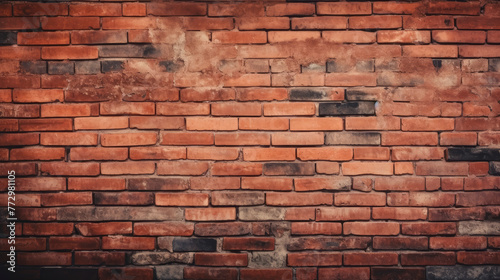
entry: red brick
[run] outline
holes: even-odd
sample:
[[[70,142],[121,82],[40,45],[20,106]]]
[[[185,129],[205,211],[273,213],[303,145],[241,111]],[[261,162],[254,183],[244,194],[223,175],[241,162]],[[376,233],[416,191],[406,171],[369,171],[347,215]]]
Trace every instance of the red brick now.
[[[485,43],[486,37],[486,33],[483,31],[451,31],[445,30],[447,31],[433,31],[432,36],[434,41],[441,43]]]
[[[7,133],[4,133],[0,134],[0,146],[7,146],[24,145],[22,146],[31,145],[35,145],[39,143],[39,134],[31,133],[11,133],[5,134]]]
[[[155,246],[155,238],[151,237],[139,237],[117,236],[103,236],[102,239],[102,249],[105,250],[154,250]]]
[[[290,29],[290,22],[289,18],[283,17],[242,17],[240,18],[236,18],[236,24],[239,30],[248,30],[271,29],[276,30],[279,29]]]
[[[72,252],[42,252],[30,253],[20,252],[17,259],[19,265],[34,266],[67,266],[71,265],[72,261]]]
[[[346,130],[400,130],[400,119],[396,117],[346,117]]]
[[[295,191],[303,191],[324,190],[347,190],[351,184],[351,180],[348,178],[327,178],[317,177],[315,178],[297,178],[293,181],[295,181]]]
[[[189,180],[191,180],[191,189],[196,190],[234,190],[240,188],[240,178],[234,177],[193,177]]]
[[[101,142],[102,146],[133,146],[152,145],[156,144],[157,140],[157,133],[119,133],[115,134],[101,134]]]
[[[95,265],[93,266],[100,265],[114,265],[123,266],[125,263],[125,252],[101,252],[83,251],[81,252],[75,252],[74,261],[74,265],[86,265],[90,266]]]
[[[98,271],[99,279],[119,280],[120,279],[145,279],[149,280],[153,279],[154,275],[153,269],[144,267],[145,268],[126,267],[128,268],[100,268]]]
[[[399,250],[403,249],[410,250],[428,250],[428,237],[373,237],[373,245],[374,249],[384,249]]]
[[[92,192],[80,192],[78,193],[61,193],[47,194],[43,194],[41,198],[41,206],[57,206],[80,205],[88,205],[92,204]]]
[[[217,31],[212,34],[212,40],[214,43],[231,44],[245,44],[266,43],[267,41],[267,37],[266,32],[258,31],[241,31],[239,32],[235,31]]]
[[[150,102],[132,103],[134,102],[106,102],[100,104],[100,114],[103,115],[155,115],[155,107],[154,103]]]
[[[401,264],[404,266],[411,266],[416,265],[420,266],[433,265],[453,265],[456,263],[455,258],[455,253],[451,252],[425,252],[421,253],[401,253]]]
[[[428,57],[435,58],[439,57],[448,58],[458,57],[458,50],[456,46],[452,46],[432,45],[427,46],[421,45],[423,46],[403,46],[403,56],[414,57]]]
[[[427,217],[427,208],[418,208],[396,207],[374,207],[372,210],[372,215],[373,219],[378,220],[425,220]]]
[[[207,5],[204,3],[188,3],[190,2],[182,3],[177,3],[171,2],[163,3],[160,2],[156,3],[147,3],[147,10],[149,15],[169,16],[178,15],[186,16],[191,15],[206,15],[207,11]]]
[[[239,129],[242,130],[288,130],[289,126],[289,120],[285,118],[239,118]]]
[[[120,129],[127,128],[129,121],[127,117],[87,117],[85,118],[75,118],[75,130],[97,130],[116,129]]]
[[[7,30],[24,29],[22,30],[29,29],[39,29],[40,27],[40,18],[38,17],[0,17],[0,30]]]
[[[432,146],[438,144],[438,134],[433,132],[383,132],[382,135],[382,146],[405,146],[407,145],[412,146]]]
[[[124,31],[73,31],[71,34],[71,40],[72,44],[108,44],[123,43],[127,43],[127,33]]]
[[[206,130],[225,131],[238,130],[238,118],[219,118],[197,117],[191,117],[186,119],[186,130]]]
[[[305,115],[315,115],[316,111],[316,107],[314,103],[306,103],[297,102],[293,103],[272,103],[264,104],[264,116],[284,116],[288,115],[292,116]]]
[[[322,36],[321,35],[319,31],[269,31],[268,34],[268,41],[271,43],[276,43],[294,41],[306,41],[318,39]]]
[[[23,234],[26,235],[42,236],[65,235],[71,235],[73,232],[74,223],[23,223]]]
[[[16,214],[16,215],[18,219],[20,219],[28,221],[56,221],[57,209],[51,208],[21,208],[17,209]]]
[[[103,17],[102,20],[102,30],[112,29],[116,30],[117,29],[152,29],[157,27],[157,22],[155,18],[149,17]]]
[[[479,15],[480,11],[480,3],[476,3],[472,2],[468,3],[455,3],[437,2],[432,3],[428,3],[428,5],[426,8],[426,14],[439,14],[466,15]]]
[[[342,164],[343,175],[366,175],[370,174],[377,175],[393,175],[393,164],[388,162],[347,162]]]
[[[481,118],[457,118],[456,121],[456,130],[459,131],[466,131],[470,130],[471,131],[488,130],[492,128],[492,127],[496,125],[491,119]]]
[[[316,221],[338,221],[359,220],[370,220],[370,208],[366,207],[352,208],[354,207],[346,207],[344,208],[318,208],[316,212]]]
[[[45,30],[75,30],[96,29],[100,29],[100,19],[97,17],[80,17],[82,18],[76,17],[47,17],[42,21],[42,28]]]
[[[83,163],[61,162],[54,162],[50,163],[44,163],[40,164],[40,171],[44,174],[63,176],[96,176],[100,174],[100,170],[99,163]]]
[[[134,223],[134,235],[147,236],[191,236],[194,231],[194,224],[190,223],[176,222],[164,222],[160,223]]]
[[[374,43],[376,40],[376,32],[354,31],[323,31],[322,33],[324,40],[328,42],[339,43]]]
[[[412,162],[398,162],[394,163],[394,174],[397,175],[413,175],[414,173],[414,167]]]
[[[302,207],[300,208],[287,208],[285,214],[285,220],[290,221],[310,221],[314,219],[315,213],[315,209],[311,207],[306,208]]]
[[[274,178],[254,177],[256,178],[250,177],[243,177],[241,183],[241,189],[262,190],[287,191],[292,191],[293,182],[293,178]]]
[[[477,250],[486,249],[487,241],[486,237],[479,237],[462,236],[458,237],[430,237],[429,243],[430,249],[439,250]]]
[[[86,236],[98,236],[105,235],[132,234],[132,222],[106,222],[104,223],[80,223],[76,224],[76,228],[81,235]]]
[[[40,207],[41,205],[41,195],[35,194],[16,194],[16,206],[23,207]],[[5,194],[0,194],[0,198],[3,199],[0,203],[1,206],[5,206],[5,207],[9,206],[7,202],[11,202],[8,198],[8,193],[3,193]]]
[[[14,89],[12,97],[14,102],[25,103],[38,103],[59,102],[64,100],[64,94],[63,90],[55,89]]]
[[[195,231],[196,235],[201,236],[226,236],[243,235],[247,234],[251,232],[251,226],[249,223],[235,222],[226,222],[224,223],[197,223],[195,226]]]
[[[344,253],[344,264],[347,265],[398,265],[398,253],[375,253]]]
[[[93,110],[92,109],[97,107],[88,104],[42,104],[41,107],[41,117],[75,117],[90,116]]]
[[[304,160],[318,160],[339,161],[350,161],[353,157],[353,150],[350,148],[333,147],[329,148],[297,148],[297,158]]]
[[[342,267],[338,268],[318,268],[318,280],[337,279],[351,279],[366,280],[370,279],[370,267]]]
[[[187,279],[219,279],[238,280],[238,270],[234,268],[223,268],[201,267],[184,267],[184,277]]]
[[[416,162],[416,174],[419,175],[456,175],[454,176],[461,175],[468,175],[468,164],[461,162]]]
[[[20,160],[59,160],[64,159],[65,155],[65,148],[24,148],[22,149],[11,149],[10,154],[10,159],[15,161]]]
[[[431,39],[431,35],[429,31],[386,31],[382,30],[377,32],[377,43],[389,43],[412,44],[422,44],[422,43],[426,44],[430,43]]]
[[[262,109],[260,104],[254,103],[221,103],[219,104],[212,104],[211,114],[215,116],[260,116],[262,113]]]
[[[233,19],[229,18],[201,18],[193,17],[191,18],[184,18],[184,25],[187,30],[232,30],[234,27]]]
[[[488,31],[487,34],[487,39],[488,43],[499,43],[500,41],[500,31]]]
[[[293,131],[335,131],[343,129],[343,120],[339,118],[291,118],[290,121],[290,130]]]
[[[225,88],[216,90],[214,89],[190,88],[180,90],[180,97],[181,101],[185,102],[198,101],[220,101],[235,100],[235,93],[234,89],[227,89]]]
[[[43,60],[62,60],[69,59],[73,60],[98,59],[98,50],[96,47],[78,46],[72,46],[70,47],[43,47],[41,55]]]
[[[258,238],[253,237],[248,238],[244,237],[225,237],[223,240],[223,250],[232,251],[230,250],[235,250],[264,251],[271,251],[275,249],[275,238],[264,238],[266,237]]]
[[[378,191],[389,191],[387,190],[394,191],[421,191],[425,190],[425,179],[420,177],[405,177],[391,178],[377,177],[375,180],[375,185],[374,189]]]
[[[46,239],[44,238],[27,238],[17,237],[15,241],[16,241],[16,250],[23,251],[42,251],[46,250],[47,245],[46,244]],[[4,238],[0,242],[0,248],[4,251],[10,251],[10,249],[11,245],[7,243],[9,239]]]
[[[410,160],[414,161],[421,160],[439,160],[444,158],[444,149],[435,147],[394,147],[392,150],[392,160],[397,161],[405,161]]]
[[[383,193],[336,193],[334,201],[335,201],[334,205],[337,206],[386,206],[386,195]]]
[[[243,148],[243,157],[245,161],[274,161],[278,160],[287,161],[291,161],[295,160],[295,148]]]
[[[105,162],[101,164],[101,173],[104,175],[118,175],[139,174],[153,174],[155,171],[155,162]]]
[[[342,87],[363,86],[376,86],[377,84],[376,78],[377,78],[375,74],[371,73],[331,73],[325,75],[325,85],[330,86]]]
[[[473,45],[469,46],[459,46],[459,51],[460,57],[498,57],[500,53],[500,48],[499,46],[491,45],[471,46]]]
[[[138,147],[134,148],[130,148],[130,158],[134,160],[143,159],[186,159],[186,149],[182,147]]]
[[[49,237],[49,246],[50,250],[95,250],[100,248],[100,242],[99,238],[89,237]]]
[[[497,196],[495,191],[483,191],[481,192],[458,193],[456,199],[456,206],[470,206],[491,205],[496,205],[500,203],[500,197]]]
[[[380,29],[396,29],[402,27],[402,20],[401,16],[379,16],[377,15],[373,16],[369,16],[349,17],[349,29],[371,29],[375,28]]]
[[[11,170],[13,170],[16,172],[16,176],[23,176],[36,175],[37,173],[36,166],[38,166],[34,163],[0,163],[0,174],[2,174],[2,176],[6,176],[7,172]]]
[[[309,15],[313,15],[315,12],[315,5],[308,3],[283,3],[275,4],[266,8],[266,16],[288,16]]]
[[[40,109],[39,105],[34,105],[24,104],[20,105],[16,104],[0,104],[0,109],[2,112],[2,117],[5,118],[35,118],[40,116]]]
[[[178,145],[182,146],[189,145],[214,145],[214,134],[206,132],[161,132],[161,145]]]
[[[455,204],[455,198],[454,194],[446,193],[437,193],[415,192],[411,192],[410,195],[410,206],[419,206],[440,207],[451,206]]]
[[[69,32],[38,32],[34,33],[30,32],[19,32],[17,38],[18,45],[69,45],[70,41],[70,36]]]
[[[206,103],[182,103],[178,104],[174,103],[158,103],[157,106],[157,114],[162,115],[208,115],[210,112],[210,105]]]
[[[361,235],[398,235],[400,231],[399,223],[393,222],[347,222],[343,224],[344,230],[344,234]],[[356,264],[360,265],[361,263]]]
[[[456,24],[458,29],[498,29],[500,26],[500,22],[498,17],[473,17],[475,18],[467,17],[458,17],[457,20]]]
[[[463,184],[456,184],[462,186],[466,191],[479,190],[483,190],[494,189],[497,187],[494,187],[500,184],[500,178],[496,177],[475,177],[477,178],[471,177],[473,178],[465,178],[465,184],[464,186],[462,181],[459,182]],[[463,178],[456,178],[457,180]]]
[[[456,234],[456,223],[434,223],[421,222],[417,223],[402,223],[402,234],[409,235],[452,235]]]
[[[340,235],[342,232],[342,227],[340,223],[329,223],[307,222],[297,222],[292,224],[291,230],[293,235]]]
[[[474,146],[477,144],[477,140],[478,136],[476,133],[472,132],[448,132],[444,133],[440,133],[440,145],[462,146]],[[480,146],[485,144],[481,144],[481,134],[479,134],[479,142]]]
[[[125,179],[115,178],[68,178],[68,190],[125,190]]]
[[[266,205],[283,206],[297,206],[320,205],[332,205],[333,201],[333,196],[331,195],[316,193],[271,193],[266,194]]]
[[[71,4],[69,7],[69,11],[70,15],[75,17],[84,16],[122,16],[122,11],[121,4],[117,3],[118,4],[114,4],[109,3],[103,4],[83,3],[81,4]]]
[[[205,209],[197,208],[189,208],[185,210],[185,219],[191,221],[221,221],[236,220],[236,212],[235,208],[203,208]]]
[[[333,162],[317,162],[316,165],[316,172],[320,174],[339,174],[340,170],[340,166],[339,163]]]
[[[367,15],[371,14],[372,9],[370,3],[356,2],[358,3],[347,3],[342,2],[338,3],[317,3],[317,14],[326,15]]]
[[[462,264],[473,265],[478,265],[491,264],[496,265],[500,264],[500,253],[498,252],[458,252],[457,255],[457,262]]]
[[[123,16],[146,16],[146,4],[144,3],[123,3]]]
[[[324,145],[324,134],[321,132],[294,132],[292,133],[273,133],[271,139],[272,137],[272,145],[277,146],[301,146]]]
[[[269,74],[242,74],[241,76],[231,77],[226,78],[224,81],[224,86],[227,87],[251,87],[266,86],[270,86],[271,84],[271,78]]]
[[[211,148],[207,148],[189,147],[187,150],[187,159],[210,160],[236,160],[239,155],[239,148],[225,148],[221,147]]]
[[[7,3],[5,4],[1,4],[0,7],[0,16],[12,16],[12,8],[11,4]]]
[[[13,16],[38,16],[45,15],[49,16],[68,15],[68,5],[63,3],[60,4],[56,3],[28,3],[24,4],[13,4]]]
[[[0,77],[0,88],[40,88],[40,78],[37,76],[3,76],[5,77]],[[39,50],[32,54],[34,54],[39,57]],[[0,47],[0,57],[2,56],[2,52]]]
[[[161,206],[208,206],[209,198],[208,194],[200,193],[192,193],[170,194],[164,194],[160,193],[155,195],[155,204]]]
[[[372,148],[362,147],[360,148],[354,148],[354,159],[361,160],[389,160],[390,154],[390,150],[387,148],[378,148],[374,147]]]
[[[236,146],[257,145],[270,145],[270,135],[266,133],[219,133],[215,135],[215,145],[230,146]]]
[[[342,264],[342,254],[338,253],[289,253],[287,256],[288,266],[338,266]]]
[[[226,267],[237,266],[248,266],[248,254],[244,253],[239,254],[219,253],[195,253],[194,259],[195,265],[208,266],[222,266]]]
[[[207,162],[185,161],[177,161],[179,162],[171,161],[164,161],[158,163],[158,169],[157,171],[158,175],[201,175],[208,171],[209,165]]]
[[[454,25],[454,21],[453,17],[449,16],[425,16],[423,17],[405,16],[403,20],[403,28],[406,29],[453,29]]]
[[[463,208],[441,209],[429,209],[429,221],[448,221],[471,220],[484,220],[486,215],[484,209],[477,207],[473,207],[469,208]]]

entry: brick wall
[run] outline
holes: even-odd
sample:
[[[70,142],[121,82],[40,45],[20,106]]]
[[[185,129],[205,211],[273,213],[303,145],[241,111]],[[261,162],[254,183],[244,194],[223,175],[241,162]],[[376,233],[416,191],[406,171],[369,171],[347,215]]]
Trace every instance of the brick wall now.
[[[43,3],[32,1],[1,1],[0,8],[0,178],[2,275],[13,276],[6,271],[8,245],[7,216],[7,171],[16,170],[16,279],[459,279],[491,279],[500,277],[500,103],[500,5],[494,1],[362,1],[358,2],[268,1],[216,2],[86,0]]]

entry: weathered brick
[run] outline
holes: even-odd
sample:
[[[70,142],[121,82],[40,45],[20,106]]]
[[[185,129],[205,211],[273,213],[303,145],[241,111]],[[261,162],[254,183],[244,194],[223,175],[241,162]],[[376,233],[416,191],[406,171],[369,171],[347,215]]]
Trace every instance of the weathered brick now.
[[[189,239],[184,238],[175,238],[173,241],[173,251],[176,252],[212,252],[216,251],[217,245],[217,239],[188,238]]]

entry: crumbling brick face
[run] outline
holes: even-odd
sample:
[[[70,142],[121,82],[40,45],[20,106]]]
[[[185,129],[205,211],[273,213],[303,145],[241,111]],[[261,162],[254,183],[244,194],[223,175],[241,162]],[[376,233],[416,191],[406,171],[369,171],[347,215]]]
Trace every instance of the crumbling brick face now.
[[[289,0],[231,1],[84,0],[74,1],[11,1],[0,2],[0,241],[1,279],[126,279],[446,279],[500,279],[500,5],[495,1],[311,1]],[[15,170],[15,232],[7,229],[8,171]],[[15,233],[16,273],[8,272],[9,237]]]

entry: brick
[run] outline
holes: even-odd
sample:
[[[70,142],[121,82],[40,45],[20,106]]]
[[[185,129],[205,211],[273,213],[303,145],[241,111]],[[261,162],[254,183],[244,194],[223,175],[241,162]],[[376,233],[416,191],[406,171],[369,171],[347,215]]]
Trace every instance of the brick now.
[[[209,252],[216,251],[217,243],[217,239],[205,239],[199,238],[195,239],[191,238],[187,239],[183,238],[175,238],[173,241],[173,252],[187,252],[191,251],[198,252]]]
[[[286,210],[284,219],[288,221],[312,221],[314,218],[315,213],[314,211],[315,209],[311,207],[307,207],[309,208],[291,208]]]
[[[239,214],[239,219],[246,221],[259,221],[280,220],[284,220],[286,214],[285,209],[278,207],[268,207],[259,206],[255,207],[240,207]],[[264,233],[260,235],[265,235]]]
[[[54,162],[52,163],[42,163],[40,166],[40,171],[44,174],[64,176],[96,176],[100,174],[100,168],[98,163],[70,163]]]
[[[295,160],[295,149],[291,148],[243,148],[243,157],[245,161],[263,161],[284,160]]]
[[[315,18],[292,18],[291,25],[293,30],[316,29],[345,29],[347,26],[347,18],[343,17],[317,17]],[[321,3],[324,4],[326,3]],[[288,20],[287,23],[288,25]]]
[[[205,15],[207,12],[207,7],[205,3],[148,3],[147,6],[148,15],[167,16],[174,16],[172,15],[180,16],[201,15]]]
[[[296,42],[312,40],[319,39],[321,36],[320,32],[316,31],[269,31],[268,34],[268,41],[271,43],[288,42],[292,41]]]
[[[245,235],[251,233],[251,225],[246,223],[238,222],[227,222],[225,223],[199,223],[195,224],[195,234],[199,236],[228,236]]]
[[[368,3],[356,2],[358,3],[317,3],[317,13],[323,15],[367,15],[371,14],[371,5]]]
[[[354,31],[323,31],[323,37],[327,42],[340,43],[374,43],[376,40],[376,32]]]
[[[380,145],[380,133],[368,132],[361,133],[355,132],[354,133],[348,132],[335,132],[333,133],[326,133],[325,144],[330,145]]]
[[[187,179],[179,178],[132,178],[128,180],[128,189],[131,190],[184,190],[188,189],[188,185],[189,183]]]
[[[219,104],[212,104],[211,109],[211,114],[215,116],[260,116],[262,113],[261,105],[254,103],[221,103]]]
[[[448,14],[469,15],[479,15],[480,11],[480,7],[479,3],[447,3],[443,2],[441,3],[429,3],[426,10],[427,14]]]
[[[393,175],[393,163],[371,162],[347,162],[342,164],[342,168],[344,175],[366,175],[370,174],[377,175]]]
[[[75,60],[94,59],[98,59],[98,50],[94,47],[73,46],[69,47],[43,47],[41,53],[42,59],[49,60],[63,60],[68,59]]]
[[[207,208],[203,209],[189,208],[185,210],[185,219],[191,221],[227,221],[236,219],[236,212],[235,208]]]
[[[293,182],[291,178],[262,178],[258,177],[254,178],[250,177],[243,177],[241,183],[241,189],[260,190],[264,190],[287,191],[291,191],[292,189]]]
[[[75,265],[89,265],[87,266],[95,265],[116,265],[120,266],[125,264],[125,253],[121,252],[100,252],[84,251],[79,252],[75,252]]]
[[[224,175],[235,176],[243,176],[262,175],[262,164],[258,163],[214,163],[211,170],[212,174],[218,176]]]
[[[96,29],[100,29],[100,21],[98,17],[47,17],[42,22],[42,29],[47,30],[75,30]]]
[[[291,231],[293,235],[338,235],[342,232],[340,223],[327,223],[305,222],[297,222],[292,224]],[[297,266],[302,266],[301,264]]]
[[[271,137],[271,141],[274,146],[297,146],[297,145],[301,146],[322,145],[324,142],[324,134],[321,132],[296,132],[292,133],[273,133]]]
[[[500,42],[500,32],[496,31],[488,31],[487,34],[487,39],[488,43],[496,43]]]
[[[106,162],[101,164],[101,173],[104,175],[117,175],[138,174],[153,174],[155,170],[155,162]]]
[[[88,104],[42,104],[41,107],[41,117],[71,117],[90,116],[92,113],[92,106]]]
[[[223,240],[223,250],[233,251],[236,250],[262,251],[274,250],[275,246],[275,238],[264,238],[266,237],[259,238],[255,238],[233,237],[225,237]]]
[[[332,89],[326,88],[292,88],[290,91],[290,100],[306,101],[323,100],[344,100],[344,90],[336,88]]]
[[[214,144],[214,134],[206,132],[190,132],[186,133],[182,132],[161,132],[161,145],[182,145],[180,146],[189,145],[210,145]]]
[[[152,145],[156,144],[157,140],[157,133],[122,133],[118,134],[101,134],[101,142],[102,146],[135,146],[148,145]]]
[[[85,118],[75,118],[74,120],[75,130],[98,130],[117,129],[121,129],[128,128],[129,121],[127,117],[89,117]]]
[[[187,102],[194,101],[218,101],[235,100],[235,91],[232,89],[217,89],[219,90],[212,89],[190,88],[188,89],[182,89],[180,92],[180,97],[181,101]]]
[[[102,239],[102,249],[105,250],[153,250],[155,247],[155,238],[149,237],[140,237],[118,236],[103,236]]]
[[[327,190],[349,190],[349,188],[352,184],[350,178],[345,178],[341,177],[336,179],[326,178],[295,178],[295,190],[298,191]]]
[[[0,104],[0,108],[2,112],[0,114],[1,117],[6,118],[30,118],[39,117],[40,115],[40,109],[39,105],[21,104],[22,105],[14,104]]]
[[[161,56],[161,50],[153,46],[154,45],[145,44],[143,45],[115,45],[101,46],[99,49],[99,56],[109,58],[120,58],[124,57],[133,58],[143,57],[148,58],[156,58]]]
[[[453,29],[454,25],[454,19],[450,16],[432,16],[418,17],[408,16],[403,18],[403,28],[406,29]]]
[[[99,279],[121,279],[125,278],[134,279],[140,278],[149,279],[153,279],[153,268],[136,268],[133,267],[129,268],[99,268]]]
[[[236,254],[229,254],[225,253],[219,254],[197,253],[194,260],[196,265],[207,266],[222,266],[226,267],[237,266],[248,266],[248,256],[246,253]]]
[[[338,253],[291,253],[287,255],[287,257],[289,266],[326,266],[341,265],[342,261],[342,255]]]
[[[425,279],[425,269],[421,268],[407,268],[409,267],[401,268],[392,268],[376,267],[372,267],[372,278],[375,279],[415,279],[413,280],[420,279]]]
[[[396,117],[346,117],[346,130],[400,130],[400,119]]]
[[[197,193],[193,193],[187,194],[188,193],[178,194],[163,194],[159,193],[161,194],[156,194],[155,199],[155,204],[161,206],[208,206],[208,194]]]
[[[207,162],[199,162],[183,161],[181,162],[159,162],[158,165],[158,171],[157,171],[159,175],[201,175],[208,171],[209,166]]]
[[[208,16],[227,16],[246,17],[265,16],[265,6],[261,3],[216,3],[208,5]]]
[[[238,126],[238,120],[235,118],[214,118],[196,117],[186,118],[186,126],[187,130],[209,130],[224,131],[237,130]]]
[[[73,232],[74,223],[25,223],[23,229],[23,233],[26,235],[44,236],[63,235],[71,235]]]
[[[21,251],[41,251],[46,250],[47,245],[46,244],[46,239],[44,238],[18,238],[16,243],[17,243],[16,249],[20,250]],[[8,244],[8,239],[3,239],[2,242],[2,250],[5,251],[10,251],[10,244]]]
[[[446,151],[446,157],[447,161],[492,161],[498,159],[500,156],[500,150],[496,149],[480,148],[448,148]]]
[[[151,148],[143,147],[138,147],[136,148],[130,148],[130,158],[134,160],[141,159],[186,159],[186,148],[166,147],[155,147]]]
[[[471,265],[484,264],[499,264],[500,262],[500,255],[496,252],[458,252],[457,255],[457,262],[459,263]]]
[[[340,170],[340,166],[338,163],[332,162],[317,162],[316,165],[316,172],[320,174],[328,174],[330,175],[335,174],[339,174]]]
[[[38,103],[55,102],[59,102],[64,100],[64,91],[57,89],[14,89],[12,96],[14,102],[25,103]]]
[[[230,30],[234,28],[234,24],[232,19],[228,18],[199,18],[194,17],[190,18],[185,18],[184,23],[186,30]]]
[[[444,158],[444,149],[440,148],[430,147],[393,147],[392,150],[392,160],[397,161],[401,161],[414,160],[412,161],[421,160],[439,160]]]
[[[326,250],[330,251],[335,250],[358,249],[366,249],[368,246],[368,242],[370,242],[372,238],[364,237],[314,237],[310,238],[304,237],[306,238],[295,238],[291,240],[288,246],[288,251],[307,250]]]
[[[17,258],[19,265],[34,266],[62,266],[62,265],[66,266],[71,265],[72,259],[72,254],[69,252],[47,252],[25,253],[23,252],[18,254],[18,258]]]
[[[17,191],[61,191],[66,189],[66,183],[64,179],[60,178],[17,178],[16,181],[16,187]],[[19,173],[18,169],[15,174]]]
[[[40,88],[40,80],[38,77],[30,76],[8,76],[6,77],[0,77],[0,88]]]
[[[354,148],[354,157],[352,158],[359,160],[388,160],[390,156],[390,150],[387,148],[370,148],[363,147],[359,148]]]
[[[146,16],[146,4],[144,3],[123,3],[123,16]]]
[[[88,237],[49,237],[49,246],[50,250],[94,250],[99,249],[100,245],[100,241],[98,238]]]
[[[271,141],[270,140],[270,135],[266,133],[219,133],[215,135],[215,145],[231,146],[260,145],[270,145]]]
[[[437,145],[438,141],[438,137],[437,133],[431,132],[383,132],[382,135],[382,145],[385,146],[428,146]]]
[[[304,160],[318,160],[339,161],[347,161],[353,159],[353,153],[352,149],[348,148],[336,148],[330,147],[332,148],[297,148],[297,158]]]
[[[284,4],[275,4],[271,6],[266,7],[266,16],[290,16],[309,15],[313,15],[315,12],[315,5],[307,3],[289,3]]]
[[[454,235],[456,232],[456,228],[457,228],[455,223],[434,223],[421,222],[417,223],[402,223],[402,234],[409,235]]]
[[[25,160],[60,160],[64,159],[65,155],[65,148],[24,148],[22,149],[10,149],[10,160],[14,161]]]
[[[430,43],[431,39],[431,33],[428,31],[388,31],[382,30],[377,32],[377,43],[388,43],[411,44],[426,44]],[[439,30],[435,32],[440,32]]]
[[[482,191],[484,192],[465,193],[461,193],[457,194],[456,202],[457,206],[473,206],[490,205],[494,205],[498,204],[498,197],[494,195],[494,191]]]
[[[299,194],[291,193],[266,193],[266,204],[276,206],[297,206],[320,205],[331,205],[333,202],[333,196],[329,195],[314,193],[303,193]]]
[[[318,279],[322,280],[339,278],[338,279],[346,278],[347,279],[353,279],[366,280],[370,279],[370,267],[342,267],[338,268],[318,268]]]
[[[370,253],[344,253],[344,263],[347,265],[398,265],[398,253],[386,253],[372,252]]]
[[[468,175],[468,164],[459,162],[454,163],[440,162],[418,162],[416,165],[416,174],[419,175]]]
[[[351,17],[349,20],[349,29],[371,29],[375,28],[380,29],[396,29],[402,27],[402,20],[401,16],[381,16],[375,15],[377,16],[367,16]]]
[[[150,193],[145,193],[123,192],[118,194],[112,193],[100,193],[95,193],[94,200],[94,204],[97,205],[153,205],[153,195]]]
[[[428,241],[427,237],[403,237],[405,238],[397,237],[374,237],[373,245],[374,249],[407,250],[428,250]]]
[[[239,31],[241,32],[233,31],[217,31],[212,34],[212,40],[214,43],[229,44],[250,44],[267,43],[267,36],[265,32],[259,31]]]
[[[373,102],[350,102],[348,103],[320,103],[319,108],[319,116],[354,115],[371,115],[375,114],[375,108]]]
[[[23,17],[25,18],[17,17],[0,17],[0,21],[1,25],[0,30],[12,30],[21,29],[25,30],[34,29],[38,29],[40,26],[39,17]]]
[[[215,206],[228,205],[234,206],[251,205],[257,205],[264,204],[265,197],[263,193],[244,192],[213,192],[211,196],[211,204]]]
[[[418,177],[407,177],[389,178],[379,177],[375,179],[375,184],[374,189],[378,191],[421,191],[425,190],[425,179]]]
[[[459,17],[457,18],[457,22],[456,24],[458,29],[497,29],[500,25],[498,22],[498,17],[487,17],[475,18],[472,21],[470,17]]]
[[[79,223],[75,225],[76,228],[81,235],[86,236],[100,236],[104,235],[123,234],[132,234],[132,222],[106,222],[104,223]]]
[[[485,215],[485,211],[480,208],[463,208],[459,209],[429,209],[429,220],[436,221],[448,221],[469,220],[480,220],[484,219]]]
[[[376,76],[372,73],[330,73],[325,75],[325,85],[328,86],[342,87],[365,86],[373,86],[377,85]],[[341,105],[336,105],[345,108],[349,108],[351,106],[345,105],[350,103],[336,103]],[[361,106],[367,106],[362,104],[367,104],[372,102],[360,102],[359,108],[367,108]],[[329,107],[334,105],[328,104],[323,105]],[[375,114],[373,113],[360,113],[363,114]],[[358,102],[354,102],[350,105],[357,103]],[[354,114],[361,114],[359,113],[351,113]]]
[[[23,71],[30,74],[46,74],[47,72],[47,62],[43,61],[20,61],[19,65],[22,71]]]
[[[13,4],[13,16],[35,16],[46,15],[51,16],[64,15],[68,15],[68,5],[63,3],[59,4],[60,3],[32,3],[20,4]]]
[[[285,118],[239,118],[239,129],[242,130],[288,130],[289,126],[289,120]]]
[[[223,279],[234,280],[238,279],[238,270],[233,268],[223,268],[201,267],[184,267],[184,277],[187,279]]]
[[[240,18],[236,18],[236,24],[239,30],[249,30],[270,29],[274,30],[279,29],[290,29],[290,19],[283,17],[242,17]]]
[[[372,215],[373,219],[378,220],[425,220],[427,217],[427,208],[418,208],[396,207],[388,207],[378,208],[372,208]]]
[[[371,214],[370,208],[366,207],[344,207],[342,208],[339,207],[335,208],[318,208],[316,211],[316,221],[339,221],[360,220],[369,220]]]
[[[239,189],[240,185],[240,181],[239,178],[223,177],[217,178],[219,177],[202,177],[194,178],[194,177],[190,179],[191,183],[191,189],[198,190],[214,190],[235,189]]]
[[[157,22],[155,19],[146,17],[103,17],[102,20],[102,29],[105,30],[113,29],[111,30],[124,29],[148,29],[157,27]]]
[[[69,45],[70,41],[70,33],[62,31],[60,32],[19,32],[17,35],[17,41],[19,45]]]
[[[398,235],[400,231],[399,223],[393,222],[346,222],[343,227],[344,229],[344,234],[363,235]]]
[[[120,4],[109,3],[101,4],[86,3],[84,4],[71,4],[69,7],[69,14],[74,17],[93,16],[122,16],[122,9]]]
[[[486,33],[483,31],[452,31],[433,31],[432,36],[434,41],[441,43],[473,43],[484,44],[486,39]]]
[[[429,248],[436,250],[477,250],[486,249],[486,241],[487,243],[486,237],[474,237],[465,236],[461,237],[431,237],[429,241]]]
[[[458,230],[461,235],[493,235],[497,234],[499,227],[499,226],[498,222],[494,221],[463,221],[458,223]],[[479,237],[477,238],[481,238],[483,237]]]
[[[334,205],[337,206],[386,206],[386,195],[383,193],[336,193],[334,199]]]
[[[0,32],[0,45],[13,45],[17,44],[18,38],[17,40],[17,36],[18,36],[16,32]]]
[[[274,103],[264,104],[264,116],[278,116],[295,115],[293,116],[300,115],[314,115],[316,111],[315,103],[303,103],[297,102],[292,104],[290,103]]]
[[[425,252],[423,253],[405,253],[401,254],[401,264],[405,266],[416,265],[422,266],[429,265],[455,265],[455,253],[451,252]]]

